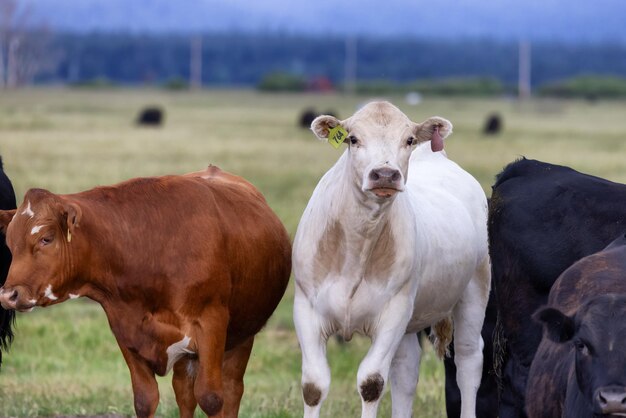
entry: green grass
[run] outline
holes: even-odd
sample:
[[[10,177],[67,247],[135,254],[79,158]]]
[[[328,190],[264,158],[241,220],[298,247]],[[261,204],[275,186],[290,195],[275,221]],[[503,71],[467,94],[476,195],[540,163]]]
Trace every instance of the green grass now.
[[[27,188],[42,187],[61,193],[73,192],[134,177],[195,171],[211,163],[250,179],[264,194],[293,237],[298,220],[317,181],[341,153],[315,139],[311,133],[296,126],[300,110],[307,106],[336,110],[342,118],[349,116],[363,99],[331,95],[271,95],[245,91],[206,91],[197,93],[135,90],[102,91],[46,89],[0,92],[0,151],[20,202]],[[621,182],[626,182],[626,102],[534,101],[519,105],[507,100],[467,99],[427,99],[418,107],[406,107],[400,97],[390,97],[416,122],[437,114],[453,121],[455,134],[446,142],[447,154],[473,174],[488,193],[495,175],[509,162],[522,155],[557,163]],[[17,316],[17,337],[0,374],[0,416],[133,414],[129,374],[99,305],[81,299]],[[301,416],[302,404],[299,390],[300,354],[291,319],[293,290],[291,286],[271,321],[257,339],[248,368],[241,417],[282,418]],[[366,338],[356,338],[344,347],[331,340],[328,349],[333,381],[330,395],[321,412],[324,417],[359,416],[360,402],[355,387],[356,370],[369,344]],[[415,405],[416,415],[427,418],[444,416],[443,367],[428,348],[424,356]],[[154,103],[166,108],[166,123],[162,129],[139,128],[132,124],[140,107]],[[161,393],[160,416],[178,416],[169,377],[159,379]],[[496,110],[504,117],[504,133],[497,137],[482,137],[481,130],[486,114]],[[380,417],[391,416],[388,393],[380,409]]]

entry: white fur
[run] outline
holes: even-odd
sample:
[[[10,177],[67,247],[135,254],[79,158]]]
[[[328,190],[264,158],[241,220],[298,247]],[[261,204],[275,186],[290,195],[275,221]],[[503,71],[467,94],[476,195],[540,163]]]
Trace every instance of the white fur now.
[[[390,375],[392,379],[392,414],[393,418],[410,417],[420,353],[410,348],[406,337],[451,315],[455,324],[455,349],[462,400],[462,418],[474,417],[476,391],[480,382],[482,357],[480,333],[487,301],[489,280],[486,221],[487,207],[485,194],[476,180],[441,152],[432,153],[429,141],[412,149],[404,146],[411,122],[395,108],[392,122],[384,126],[374,125],[360,113],[341,123],[363,141],[359,147],[350,146],[319,182],[300,221],[293,246],[293,269],[297,284],[294,305],[294,320],[302,352],[302,384],[313,383],[322,393],[321,401],[315,406],[305,405],[305,418],[317,418],[330,386],[330,373],[325,353],[325,344],[330,335],[338,332],[348,338],[356,331],[372,338],[372,346],[360,365],[357,375],[357,389],[370,375],[381,374],[387,388]],[[316,264],[333,261],[316,258],[318,243],[329,225],[338,221],[342,225],[347,242],[346,255],[339,262],[340,271],[331,271],[327,277],[314,277]],[[384,165],[400,170],[406,182],[403,191],[386,200],[376,199],[368,190],[368,171]],[[395,243],[392,266],[383,277],[366,277],[366,267],[385,222],[389,222]],[[375,418],[381,396],[376,402],[362,402],[362,418]]]
[[[31,235],[33,235],[39,232],[43,227],[43,225],[38,225],[40,226],[34,226],[31,230]]]
[[[46,297],[51,300],[57,300],[58,298],[52,291],[52,286],[50,283],[46,288],[45,290],[44,297]]]
[[[166,369],[166,375],[171,370],[176,362],[182,357],[187,354],[193,354],[193,351],[189,350],[188,347],[191,341],[191,338],[185,335],[182,340],[169,346],[166,351],[168,358]]]
[[[72,299],[76,299],[80,297],[80,295],[79,294],[75,294],[69,293],[69,298]]]
[[[32,211],[30,201],[28,201],[27,203],[27,207],[20,213],[23,215],[29,216],[31,218],[36,214]]]

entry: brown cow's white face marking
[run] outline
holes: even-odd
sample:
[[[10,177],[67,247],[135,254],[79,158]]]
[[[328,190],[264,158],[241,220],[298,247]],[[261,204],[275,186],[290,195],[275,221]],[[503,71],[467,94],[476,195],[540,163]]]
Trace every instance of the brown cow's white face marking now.
[[[31,230],[31,235],[34,235],[40,231],[44,226],[42,225],[37,225],[39,226],[34,226]]]
[[[27,207],[20,213],[23,215],[29,216],[30,218],[34,217],[35,214],[31,208],[31,205],[29,200],[27,203]]]
[[[58,298],[52,291],[52,285],[50,284],[46,287],[45,291],[44,296],[45,297],[51,300],[57,300]]]

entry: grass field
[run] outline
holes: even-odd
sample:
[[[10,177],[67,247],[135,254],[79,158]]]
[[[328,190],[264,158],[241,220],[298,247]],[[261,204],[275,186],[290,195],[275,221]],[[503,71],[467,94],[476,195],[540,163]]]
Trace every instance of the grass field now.
[[[347,118],[365,98],[330,95],[265,95],[247,91],[168,92],[144,90],[95,91],[47,89],[0,92],[0,148],[6,171],[15,186],[19,204],[27,188],[40,187],[61,193],[74,192],[132,177],[196,171],[211,163],[247,178],[261,190],[293,236],[301,214],[318,179],[334,162],[340,153],[296,125],[300,110],[310,105],[322,110],[332,109]],[[521,156],[562,164],[616,181],[626,182],[626,102],[529,102],[521,104],[505,100],[427,99],[416,108],[403,105],[402,97],[390,97],[416,122],[435,114],[445,117],[454,123],[454,134],[446,143],[447,154],[474,175],[488,194],[495,175],[509,162]],[[25,416],[133,414],[129,374],[98,304],[83,299],[17,316],[17,337],[0,373],[0,416]],[[248,369],[241,417],[282,418],[301,416],[300,377],[300,354],[291,319],[293,290],[291,286],[273,318],[257,339]],[[330,395],[321,412],[324,417],[359,416],[360,402],[355,389],[356,369],[370,342],[358,337],[348,345],[328,344],[333,381]],[[444,417],[443,366],[429,350],[424,356],[414,415],[427,418]],[[154,103],[166,108],[166,125],[158,129],[136,127],[133,122],[140,107]],[[487,112],[498,111],[504,118],[504,133],[497,137],[483,137],[480,131]],[[168,377],[160,379],[161,403],[157,413],[161,416],[178,416]],[[380,417],[391,416],[388,393],[380,409]]]

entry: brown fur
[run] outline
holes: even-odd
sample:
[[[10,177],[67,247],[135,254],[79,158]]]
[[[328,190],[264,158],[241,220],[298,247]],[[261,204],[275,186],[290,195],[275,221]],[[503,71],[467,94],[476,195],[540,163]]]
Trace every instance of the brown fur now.
[[[15,258],[4,290],[19,289],[20,299],[37,298],[41,307],[67,300],[70,292],[88,297],[102,304],[131,373],[138,416],[153,416],[158,402],[155,374],[164,375],[168,361],[167,348],[188,336],[192,339],[189,347],[196,355],[183,357],[179,362],[198,361],[194,382],[187,381],[181,365],[174,368],[174,384],[182,415],[188,415],[196,400],[208,415],[235,417],[243,389],[243,376],[254,336],[264,325],[283,295],[290,273],[290,242],[285,229],[257,190],[242,178],[223,172],[215,166],[191,175],[134,179],[114,186],[102,187],[71,195],[56,195],[43,190],[30,190],[7,231],[7,240]],[[53,301],[43,297],[43,291],[49,283],[58,299]],[[28,201],[35,214],[32,218],[21,214]],[[76,220],[68,208],[80,208],[80,219]],[[38,234],[30,234],[33,225],[45,225]],[[45,236],[55,239],[44,247],[40,241]],[[73,228],[71,242],[66,241],[67,228]],[[32,256],[33,248],[40,254],[36,259]],[[187,392],[193,389],[193,403]]]
[[[389,272],[393,265],[394,259],[391,255],[395,253],[395,241],[390,223],[386,223],[383,228],[377,242],[374,247],[368,261],[365,271],[365,278],[376,278],[384,280],[388,280],[387,272]]]
[[[330,224],[318,242],[317,247],[317,252],[315,268],[315,276],[320,282],[331,273],[339,274],[343,266],[343,262],[346,254],[346,240],[345,233],[340,222],[336,221]]]
[[[380,374],[376,374],[368,377],[361,385],[360,388],[361,396],[365,402],[373,402],[379,399],[382,393],[384,386],[384,380]]]
[[[454,325],[451,317],[448,317],[438,322],[433,326],[430,338],[432,343],[434,346],[437,356],[441,359],[445,356],[449,356],[449,350],[448,348],[453,338]]]
[[[310,383],[306,383],[302,388],[303,399],[306,404],[310,406],[314,406],[318,405],[321,399],[321,392],[314,384]]]

